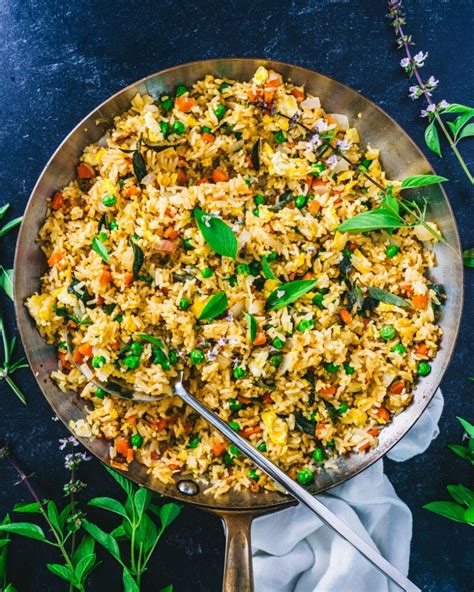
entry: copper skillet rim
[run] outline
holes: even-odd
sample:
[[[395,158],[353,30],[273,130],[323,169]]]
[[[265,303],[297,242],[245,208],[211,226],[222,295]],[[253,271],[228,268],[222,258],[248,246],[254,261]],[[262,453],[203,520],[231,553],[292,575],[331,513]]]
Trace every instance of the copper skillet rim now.
[[[17,265],[24,227],[30,205],[43,176],[53,160],[74,133],[82,127],[86,121],[110,101],[125,92],[158,76],[197,64],[207,63],[212,64],[222,62],[243,62],[250,61],[273,66],[277,69],[281,66],[296,68],[304,75],[316,74],[329,80],[336,85],[348,89],[353,93],[362,97],[366,102],[384,115],[409,141],[414,149],[434,174],[434,169],[422,151],[407,132],[383,109],[359,92],[323,73],[301,66],[263,58],[243,57],[233,58],[215,58],[191,61],[155,72],[128,85],[110,96],[91,111],[70,131],[48,160],[33,188],[25,208],[23,220],[19,230],[14,257],[14,286],[18,283]],[[444,361],[440,370],[438,382],[433,386],[431,394],[425,398],[424,405],[412,423],[392,442],[367,462],[335,483],[321,489],[317,493],[323,493],[357,475],[382,458],[412,429],[432,399],[447,369],[458,338],[464,303],[464,294],[461,289],[460,295],[459,308],[451,341],[444,353]],[[189,497],[186,502],[201,508],[219,512],[269,512],[284,508],[294,504],[291,499],[267,503],[258,503],[245,508],[214,504],[206,504]],[[461,245],[456,219],[448,197],[442,185],[439,185],[443,198],[453,222],[455,249],[459,254]],[[21,338],[23,343],[27,329],[22,319],[24,304],[18,300],[15,289],[15,315]],[[39,387],[46,399],[68,430],[67,419],[62,417],[56,410],[56,405],[51,401],[45,386],[37,380]],[[95,451],[91,450],[88,439],[79,438],[84,446],[102,462],[108,464],[104,458],[100,458]],[[147,486],[146,480],[140,475],[135,475],[131,478],[136,483]],[[464,281],[464,271],[461,265],[459,279],[462,285]],[[31,363],[30,351],[24,350],[29,363]],[[166,497],[174,497],[167,492]],[[129,478],[130,474],[122,473]]]

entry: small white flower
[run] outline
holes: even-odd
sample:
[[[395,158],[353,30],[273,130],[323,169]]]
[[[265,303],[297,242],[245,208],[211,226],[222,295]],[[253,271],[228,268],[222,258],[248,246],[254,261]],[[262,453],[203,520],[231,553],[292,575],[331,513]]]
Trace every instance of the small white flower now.
[[[423,91],[422,90],[419,85],[416,85],[409,87],[409,97],[414,100],[420,97]]]
[[[420,51],[413,57],[413,61],[416,66],[418,67],[422,67],[428,55],[428,52],[424,53]]]
[[[231,322],[233,321],[234,317],[234,316],[230,311],[227,316],[225,318],[226,321]]]
[[[346,151],[347,150],[351,147],[352,144],[353,143],[345,139],[341,139],[343,140],[337,140],[336,144],[338,148],[342,151]]]
[[[73,436],[70,436],[66,438],[59,439],[59,445],[60,443],[59,449],[62,450],[69,444],[71,444],[75,447],[79,445],[79,441]]]
[[[403,58],[400,62],[401,67],[405,69],[410,65],[410,61],[409,58]]]
[[[444,109],[448,107],[449,105],[449,103],[445,100],[444,99],[438,103],[438,109]]]
[[[222,347],[226,345],[227,343],[227,338],[223,337],[220,338],[216,341],[218,342],[216,342],[219,347]]]
[[[323,133],[329,130],[329,125],[326,120],[322,119],[319,119],[316,123],[315,128],[316,126],[316,130],[320,133]]]
[[[306,253],[310,255],[314,254],[315,250],[316,251],[315,247],[311,246],[306,249]]]
[[[326,162],[329,166],[331,170],[334,169],[337,164],[338,160],[337,156],[334,154],[327,158]]]
[[[322,141],[318,133],[314,133],[308,142],[308,147],[312,149],[315,149],[319,147],[322,143]]]
[[[232,346],[236,345],[238,342],[239,341],[235,338],[229,338],[228,341],[229,345]]]
[[[278,290],[276,294],[277,298],[282,298],[286,294],[285,290]]]

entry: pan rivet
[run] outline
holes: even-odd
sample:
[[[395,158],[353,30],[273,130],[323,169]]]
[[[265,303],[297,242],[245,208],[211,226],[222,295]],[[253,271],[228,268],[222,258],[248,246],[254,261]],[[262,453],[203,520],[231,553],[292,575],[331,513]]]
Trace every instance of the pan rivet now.
[[[182,480],[178,482],[177,487],[180,492],[186,495],[192,496],[197,494],[199,491],[198,485],[193,481],[191,480]]]

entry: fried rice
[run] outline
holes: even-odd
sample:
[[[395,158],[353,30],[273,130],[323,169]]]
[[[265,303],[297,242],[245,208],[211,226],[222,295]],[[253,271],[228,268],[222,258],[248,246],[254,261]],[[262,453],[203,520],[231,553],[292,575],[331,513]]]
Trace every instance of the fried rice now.
[[[85,418],[70,425],[79,436],[108,439],[111,463],[125,471],[131,461],[143,463],[161,482],[172,483],[181,472],[206,481],[216,496],[232,489],[275,489],[275,484],[172,393],[172,381],[183,368],[189,390],[300,483],[310,483],[316,472],[343,454],[361,453],[376,445],[380,430],[411,402],[418,374],[426,374],[442,333],[434,318],[440,299],[426,272],[435,263],[433,252],[422,241],[432,237],[420,227],[352,234],[335,230],[343,221],[380,204],[380,191],[363,172],[385,187],[389,187],[376,147],[361,147],[358,132],[343,114],[326,114],[318,98],[261,66],[249,82],[218,79],[209,75],[189,88],[180,85],[172,94],[156,98],[137,94],[126,112],[116,117],[100,141],[85,148],[74,180],[51,197],[39,238],[50,267],[41,280],[41,290],[25,302],[43,337],[58,348],[58,369],[51,374],[66,396],[79,396],[87,401]],[[157,396],[156,403],[134,403],[106,394],[92,383],[94,377],[103,382],[119,377],[139,391]],[[379,288],[405,299],[411,306],[399,306],[371,298],[368,288]],[[237,241],[237,253],[218,254],[222,223]],[[74,332],[74,365],[64,344],[66,325]],[[295,285],[300,288],[297,298],[284,300]],[[390,181],[396,196],[400,182]],[[324,147],[328,140],[339,150]]]

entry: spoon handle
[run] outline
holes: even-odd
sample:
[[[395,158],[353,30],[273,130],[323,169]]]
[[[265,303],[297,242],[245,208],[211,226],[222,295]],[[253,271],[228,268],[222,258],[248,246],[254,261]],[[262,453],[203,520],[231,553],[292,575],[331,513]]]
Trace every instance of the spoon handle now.
[[[319,518],[353,546],[363,555],[378,569],[407,592],[421,592],[419,588],[415,585],[389,562],[372,546],[364,540],[322,503],[280,469],[264,455],[243,438],[214,413],[194,397],[186,390],[181,382],[177,382],[174,386],[174,392],[218,430],[242,452],[270,477],[279,484],[297,500],[312,510]]]

